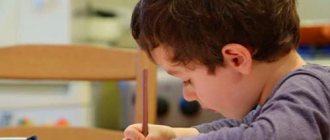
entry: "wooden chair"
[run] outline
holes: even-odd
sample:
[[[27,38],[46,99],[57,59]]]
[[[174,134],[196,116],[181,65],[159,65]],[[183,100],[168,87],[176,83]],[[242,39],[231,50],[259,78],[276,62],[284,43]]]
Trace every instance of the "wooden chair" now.
[[[92,47],[88,45],[46,45],[41,44],[37,45],[19,45],[4,47],[0,48],[0,79],[18,79],[41,80],[100,80],[104,81],[109,80],[136,80],[136,101],[135,118],[136,122],[142,122],[142,70],[147,69],[149,73],[148,76],[148,94],[149,106],[148,110],[149,114],[148,117],[150,123],[154,123],[156,118],[156,67],[147,57],[142,51],[138,50],[130,49],[108,48]],[[36,135],[41,140],[89,140],[93,139],[102,140],[110,140],[122,139],[123,135],[122,132],[95,128],[88,128],[70,127],[66,128],[52,127],[20,127],[16,128],[4,128],[0,129],[0,137],[17,136],[27,136]]]

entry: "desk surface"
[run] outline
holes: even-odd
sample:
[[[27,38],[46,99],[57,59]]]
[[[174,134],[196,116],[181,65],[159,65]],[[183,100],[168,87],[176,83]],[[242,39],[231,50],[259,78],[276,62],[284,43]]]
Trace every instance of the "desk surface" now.
[[[115,140],[122,140],[123,136],[123,133],[119,131],[113,131],[104,129],[92,128],[73,128],[67,127],[69,128],[59,127],[21,127],[17,128],[8,128],[0,129],[0,137],[29,137],[34,135],[38,137],[38,139],[43,140],[73,140],[77,139],[82,140],[110,140],[108,139]]]

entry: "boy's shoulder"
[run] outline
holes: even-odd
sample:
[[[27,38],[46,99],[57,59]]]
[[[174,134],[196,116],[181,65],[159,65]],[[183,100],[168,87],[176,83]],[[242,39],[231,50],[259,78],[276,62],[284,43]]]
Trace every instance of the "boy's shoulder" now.
[[[317,64],[308,63],[301,68],[293,72],[292,74],[296,74],[303,73],[310,74],[317,77],[320,77],[321,79],[326,78],[330,76],[329,74],[330,72],[330,68],[329,66],[325,66]]]
[[[307,63],[307,64],[298,69],[294,71],[289,73],[282,78],[278,83],[279,83],[277,87],[278,88],[279,88],[285,84],[298,83],[306,80],[311,81],[316,81],[325,82],[330,81],[330,67],[328,66],[324,66],[317,64]]]
[[[330,104],[330,67],[313,64],[306,64],[306,65],[294,71],[289,73],[280,80],[278,84],[274,89],[272,94],[265,103],[258,111],[254,119],[254,121],[262,120],[266,118],[274,123],[278,129],[273,131],[274,134],[286,134],[281,137],[301,138],[306,137],[307,139],[319,137],[323,137],[323,139],[329,139],[330,117],[330,112],[329,108]],[[305,128],[303,136],[300,129],[292,129],[292,127],[301,128]]]
[[[296,99],[303,98],[314,97],[318,99],[325,98],[329,98],[330,96],[330,67],[321,65],[308,63],[302,67],[290,73],[289,73],[280,80],[277,85],[274,89],[271,97],[269,98],[275,98],[275,100],[284,97],[288,97]]]

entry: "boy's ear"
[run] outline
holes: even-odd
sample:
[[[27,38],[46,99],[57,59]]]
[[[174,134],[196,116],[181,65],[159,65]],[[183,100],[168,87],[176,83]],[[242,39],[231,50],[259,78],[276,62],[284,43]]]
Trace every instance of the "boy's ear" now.
[[[229,44],[225,45],[222,49],[223,60],[226,67],[231,67],[241,73],[245,75],[250,73],[252,68],[252,56],[249,50],[243,46],[239,44],[236,44],[232,43],[234,44]]]

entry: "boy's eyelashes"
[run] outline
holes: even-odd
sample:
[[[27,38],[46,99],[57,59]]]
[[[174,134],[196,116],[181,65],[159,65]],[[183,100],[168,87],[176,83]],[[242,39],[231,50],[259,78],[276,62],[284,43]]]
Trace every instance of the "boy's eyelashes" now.
[[[191,84],[191,80],[184,80],[183,83],[183,85],[190,85]]]

